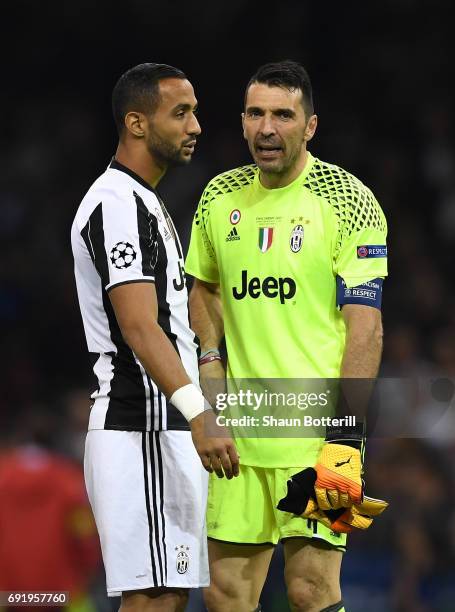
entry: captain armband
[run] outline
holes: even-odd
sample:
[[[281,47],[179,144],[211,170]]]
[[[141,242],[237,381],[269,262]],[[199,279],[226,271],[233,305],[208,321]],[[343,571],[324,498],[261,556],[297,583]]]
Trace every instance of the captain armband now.
[[[383,278],[376,278],[351,288],[347,287],[345,281],[338,275],[336,279],[337,285],[337,306],[341,307],[346,304],[354,304],[370,306],[381,310]]]

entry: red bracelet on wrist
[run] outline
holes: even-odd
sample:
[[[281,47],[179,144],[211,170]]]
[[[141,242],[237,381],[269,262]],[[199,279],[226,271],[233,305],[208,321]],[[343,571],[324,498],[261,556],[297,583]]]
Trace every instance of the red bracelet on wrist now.
[[[205,355],[204,357],[200,358],[198,362],[199,366],[218,360],[221,361],[221,357],[217,354],[210,353],[212,354]]]

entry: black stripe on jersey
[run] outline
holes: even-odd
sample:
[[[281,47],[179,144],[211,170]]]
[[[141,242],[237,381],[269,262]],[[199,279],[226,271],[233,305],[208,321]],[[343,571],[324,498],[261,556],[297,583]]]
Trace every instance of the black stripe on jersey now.
[[[154,270],[158,256],[158,251],[157,234],[159,233],[157,220],[155,216],[151,214],[141,197],[134,191],[133,192],[137,208],[137,219],[139,240],[139,244],[142,256],[142,271],[145,276],[154,276]]]
[[[165,332],[172,344],[176,352],[180,356],[177,343],[177,335],[171,330],[170,319],[170,306],[167,300],[167,294],[168,282],[173,283],[172,279],[168,278],[167,273],[168,261],[166,248],[160,233],[157,233],[157,239],[160,256],[155,269],[155,275],[158,306],[158,323]],[[189,430],[188,423],[181,413],[166,400],[167,424],[167,429],[176,429]]]
[[[156,444],[156,438],[153,433],[150,433],[149,438],[151,463],[152,463],[151,475],[152,479],[151,487],[152,491],[153,509],[153,519],[154,523],[153,528],[156,547],[162,584],[164,583],[163,561],[159,535],[158,516],[157,498],[160,498],[159,479],[157,472],[157,466],[155,462],[155,455],[154,451]]]
[[[102,280],[104,287],[109,283],[109,270],[107,257],[105,249],[104,240],[103,218],[102,203],[100,202],[93,211],[84,227],[81,231],[81,235],[85,243],[96,269]]]
[[[90,217],[88,221],[84,227],[80,232],[88,251],[93,263],[95,263],[95,256],[91,242],[89,238]]]
[[[110,386],[108,407],[105,420],[105,429],[119,429],[129,431],[146,430],[146,410],[147,402],[143,376],[140,368],[137,363],[133,352],[123,339],[113,308],[107,293],[103,291],[102,296],[104,309],[108,320],[111,339],[118,351],[107,353],[112,357],[113,375]],[[153,403],[152,406],[152,423],[153,421]]]
[[[89,352],[89,358],[91,367],[91,371],[93,382],[94,392],[99,393],[100,389],[99,380],[95,373],[94,368],[97,362],[100,358],[100,354],[95,352]]]
[[[150,488],[148,480],[148,464],[147,453],[148,433],[144,432],[142,435],[142,449],[144,473],[145,497],[149,531],[149,542],[153,579],[155,586],[159,586],[157,576],[154,554],[154,543],[153,539],[154,531],[150,503]],[[153,462],[153,455],[151,455],[151,473],[153,474],[154,467]]]
[[[160,438],[159,431],[154,433],[157,451],[158,463],[158,473],[160,492],[160,511],[162,530],[162,544],[164,553],[164,557],[165,579],[167,583],[167,563],[166,540],[165,528],[164,505],[165,490],[164,489],[164,481],[163,468]]]

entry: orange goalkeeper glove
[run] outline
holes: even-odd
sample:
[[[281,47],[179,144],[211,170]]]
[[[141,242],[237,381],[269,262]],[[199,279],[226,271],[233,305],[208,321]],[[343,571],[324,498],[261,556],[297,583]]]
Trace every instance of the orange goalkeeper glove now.
[[[388,503],[384,501],[365,496],[361,504],[355,504],[349,508],[341,508],[334,510],[321,510],[317,504],[314,488],[317,477],[316,471],[312,468],[308,468],[291,477],[287,484],[287,495],[278,503],[278,509],[299,515],[305,518],[317,520],[333,531],[341,533],[349,533],[357,529],[366,529],[372,524],[373,518],[381,514],[387,508]]]
[[[364,444],[365,440],[363,423],[350,428],[327,426],[325,443],[320,452],[315,468],[317,475],[316,483],[314,487],[318,508],[322,510],[331,510],[362,503],[364,484],[362,480]]]

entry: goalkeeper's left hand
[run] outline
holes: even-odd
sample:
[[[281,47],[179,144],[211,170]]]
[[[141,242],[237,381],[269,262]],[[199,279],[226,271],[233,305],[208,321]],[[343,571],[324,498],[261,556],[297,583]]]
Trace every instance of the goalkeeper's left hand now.
[[[317,474],[314,468],[308,468],[291,477],[287,484],[287,495],[279,503],[277,507],[281,511],[291,512],[305,518],[317,520],[335,532],[344,533],[349,533],[357,529],[366,529],[371,525],[373,518],[381,514],[387,508],[388,503],[384,501],[365,496],[361,504],[355,504],[348,508],[343,507],[335,510],[322,510],[318,507],[314,488],[317,478]]]

